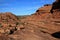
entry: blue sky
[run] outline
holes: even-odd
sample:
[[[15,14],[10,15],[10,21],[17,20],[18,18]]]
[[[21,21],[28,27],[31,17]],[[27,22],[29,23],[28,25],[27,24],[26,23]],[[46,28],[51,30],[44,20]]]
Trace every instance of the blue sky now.
[[[43,6],[45,4],[52,4],[50,3],[54,2],[54,0],[0,0],[0,12],[11,12],[16,15],[29,15],[33,13],[39,8]]]

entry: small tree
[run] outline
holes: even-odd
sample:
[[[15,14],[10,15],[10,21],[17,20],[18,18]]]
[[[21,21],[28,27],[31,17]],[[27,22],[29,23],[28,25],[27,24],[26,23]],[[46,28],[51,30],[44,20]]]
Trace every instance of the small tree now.
[[[2,25],[0,22],[0,27],[1,29]]]
[[[10,24],[9,27],[12,27]]]
[[[17,25],[20,23],[16,22],[16,26]]]

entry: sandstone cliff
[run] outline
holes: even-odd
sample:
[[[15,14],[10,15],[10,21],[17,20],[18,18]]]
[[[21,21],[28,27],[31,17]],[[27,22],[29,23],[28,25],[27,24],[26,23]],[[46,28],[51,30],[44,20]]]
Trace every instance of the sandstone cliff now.
[[[17,18],[17,16],[15,16],[14,14],[11,14],[10,12],[2,13],[0,14],[0,40],[60,40],[60,9],[59,10],[60,6],[59,6],[60,3],[59,0],[57,0],[51,6],[50,4],[44,5],[44,6],[40,8],[33,14],[22,19]],[[59,7],[59,8],[58,8]]]

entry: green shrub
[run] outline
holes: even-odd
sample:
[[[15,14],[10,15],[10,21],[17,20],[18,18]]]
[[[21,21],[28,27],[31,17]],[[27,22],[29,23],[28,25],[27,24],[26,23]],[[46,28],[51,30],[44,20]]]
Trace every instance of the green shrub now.
[[[2,27],[2,24],[0,22],[0,27]]]
[[[18,21],[17,23],[16,21],[16,25],[19,25]]]
[[[12,27],[10,24],[9,27]]]

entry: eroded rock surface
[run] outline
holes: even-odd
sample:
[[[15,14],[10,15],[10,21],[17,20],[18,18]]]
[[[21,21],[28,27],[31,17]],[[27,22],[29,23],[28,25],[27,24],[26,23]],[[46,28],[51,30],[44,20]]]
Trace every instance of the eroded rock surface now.
[[[53,6],[51,5],[47,5],[49,4],[45,5],[37,10],[34,14],[26,17],[22,19],[19,18],[13,14],[9,12],[3,13],[0,14],[0,40],[60,40],[60,11],[53,9],[55,10],[52,15],[51,10]],[[56,4],[57,5],[60,3]],[[54,7],[56,7],[55,5]],[[59,9],[58,7],[57,9]]]

